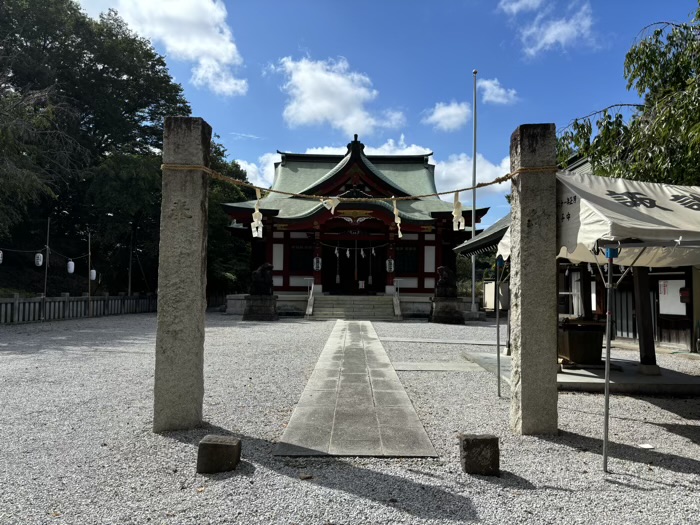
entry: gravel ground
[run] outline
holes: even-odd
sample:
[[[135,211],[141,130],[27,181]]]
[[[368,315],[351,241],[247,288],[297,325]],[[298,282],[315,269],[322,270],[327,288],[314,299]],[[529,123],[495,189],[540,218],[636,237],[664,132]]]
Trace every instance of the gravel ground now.
[[[282,321],[275,323],[244,323],[216,313],[207,317],[204,413],[208,425],[201,429],[157,435],[150,432],[156,320],[151,314],[28,325],[0,327],[0,524],[49,523],[213,523],[381,524],[386,523],[700,523],[700,399],[613,396],[611,403],[610,475],[601,472],[602,395],[559,394],[560,435],[553,437],[517,437],[510,432],[507,384],[501,399],[495,396],[495,378],[487,372],[398,372],[440,457],[436,459],[273,458],[272,453],[332,328],[333,322]],[[502,477],[465,476],[460,469],[455,433],[495,433],[500,439]],[[243,439],[243,460],[235,472],[205,476],[195,474],[197,443],[207,433],[228,433]],[[496,329],[491,322],[460,327],[405,322],[373,324],[379,336],[493,341]],[[384,346],[394,361],[462,360],[463,346],[388,342]],[[667,354],[658,356],[661,365],[698,372],[700,361]],[[653,444],[654,450],[639,449],[641,443]],[[617,349],[628,359],[635,354]]]

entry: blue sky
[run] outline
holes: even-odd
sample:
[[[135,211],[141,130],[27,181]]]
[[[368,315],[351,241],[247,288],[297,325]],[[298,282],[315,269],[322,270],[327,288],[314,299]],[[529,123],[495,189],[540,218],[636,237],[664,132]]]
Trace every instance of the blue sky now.
[[[573,120],[614,103],[637,102],[636,95],[627,91],[623,73],[624,56],[645,26],[658,21],[689,21],[699,3],[689,0],[409,0],[356,0],[351,2],[331,0],[79,0],[90,16],[114,7],[137,33],[149,39],[165,58],[171,73],[183,86],[194,113],[210,123],[230,153],[248,171],[250,181],[269,187],[276,151],[342,153],[355,132],[371,153],[418,153],[433,150],[439,191],[469,186],[472,179],[473,131],[473,69],[477,69],[477,179],[484,182],[507,173],[509,136],[520,123],[554,122],[560,130]],[[504,196],[510,185],[504,184],[477,192],[477,205],[492,207],[480,226],[489,226],[509,211]],[[460,195],[465,208],[471,207],[471,192]]]

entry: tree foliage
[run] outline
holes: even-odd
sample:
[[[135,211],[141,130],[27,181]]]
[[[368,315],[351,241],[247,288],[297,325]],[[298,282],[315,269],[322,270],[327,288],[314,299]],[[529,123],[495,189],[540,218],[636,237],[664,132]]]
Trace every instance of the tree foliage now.
[[[161,191],[160,155],[164,118],[168,115],[189,115],[190,109],[181,86],[173,81],[162,58],[146,40],[132,32],[114,10],[95,20],[86,17],[75,0],[1,0],[0,5],[0,241],[16,249],[35,249],[45,243],[47,217],[51,217],[52,266],[65,268],[61,254],[75,256],[87,253],[88,232],[91,238],[92,263],[101,276],[100,290],[126,291],[131,255],[133,291],[156,291]],[[245,243],[235,244],[225,228],[228,220],[219,203],[244,199],[244,195],[234,186],[212,181],[210,202],[209,279],[212,286],[234,289],[242,271],[248,272]],[[213,168],[229,177],[245,179],[246,174],[236,163],[226,161],[226,149],[214,141],[211,154]],[[75,287],[65,280],[49,293],[86,290],[87,258],[76,260]],[[7,255],[0,280],[15,258]]]
[[[627,89],[637,92],[643,103],[636,105],[616,105],[574,121],[560,136],[559,151],[560,162],[565,163],[574,154],[590,158],[595,174],[648,181],[692,185],[700,185],[700,87],[698,83],[698,69],[700,65],[700,8],[689,23],[677,24],[665,22],[655,24],[645,29],[644,36],[627,53],[624,65],[624,76],[627,81]],[[629,118],[625,118],[623,111],[628,106],[633,106],[634,110]]]

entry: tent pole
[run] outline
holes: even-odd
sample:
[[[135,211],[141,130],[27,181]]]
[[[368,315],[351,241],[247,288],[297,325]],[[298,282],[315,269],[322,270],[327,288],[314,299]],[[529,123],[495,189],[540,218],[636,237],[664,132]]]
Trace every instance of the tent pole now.
[[[499,399],[501,396],[501,370],[500,347],[500,278],[499,274],[502,262],[501,258],[498,256],[496,260],[495,297],[496,327],[497,331],[496,333],[497,365],[497,392]]]
[[[605,370],[605,398],[604,421],[603,458],[603,471],[608,474],[608,447],[609,425],[609,401],[610,393],[609,389],[610,377],[611,332],[612,326],[612,314],[613,284],[612,280],[613,270],[613,260],[618,254],[617,249],[609,248],[605,250],[608,261],[608,270],[606,286],[607,292],[606,323],[606,347]]]

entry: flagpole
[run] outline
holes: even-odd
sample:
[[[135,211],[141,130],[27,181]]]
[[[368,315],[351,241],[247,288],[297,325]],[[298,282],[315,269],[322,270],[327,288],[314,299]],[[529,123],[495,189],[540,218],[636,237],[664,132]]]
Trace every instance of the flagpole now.
[[[472,202],[471,225],[472,229],[471,236],[472,240],[475,236],[476,210],[476,166],[477,132],[477,75],[478,71],[474,68],[473,73],[473,151],[472,174]],[[475,254],[472,254],[471,259],[472,288],[471,303],[471,311],[476,312],[476,261]]]

